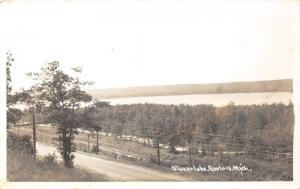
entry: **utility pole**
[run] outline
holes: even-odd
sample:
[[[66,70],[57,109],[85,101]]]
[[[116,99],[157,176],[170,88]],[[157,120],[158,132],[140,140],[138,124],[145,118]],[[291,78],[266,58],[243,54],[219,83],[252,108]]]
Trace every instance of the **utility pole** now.
[[[35,120],[35,116],[34,109],[32,109],[32,119],[33,133],[33,144],[34,150],[33,148],[34,152],[33,151],[34,154],[34,160],[36,160],[36,133]]]
[[[95,148],[97,148],[96,152],[98,156],[99,146],[99,140],[98,142],[99,136],[99,131],[97,131],[97,147]]]
[[[157,145],[157,162],[159,166],[160,164],[160,139],[159,141],[160,137],[160,129],[157,127],[155,132]]]
[[[88,135],[88,151],[86,152],[89,152],[90,151],[89,142],[90,133],[88,133],[87,137]]]
[[[188,140],[189,148],[189,163],[191,167],[192,165],[192,160],[191,155],[192,157],[191,148],[191,140]]]
[[[41,127],[41,141],[42,143],[43,135],[43,129]]]
[[[158,165],[160,165],[160,146],[158,145],[160,145],[159,141],[159,137],[157,137],[157,155],[158,161]]]

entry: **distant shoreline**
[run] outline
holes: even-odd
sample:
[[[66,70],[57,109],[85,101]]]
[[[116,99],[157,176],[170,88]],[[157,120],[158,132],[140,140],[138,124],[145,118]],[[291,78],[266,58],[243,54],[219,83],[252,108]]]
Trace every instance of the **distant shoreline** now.
[[[201,84],[184,84],[172,85],[150,86],[133,87],[123,88],[95,89],[85,90],[96,99],[111,99],[120,98],[139,97],[162,96],[188,95],[213,94],[243,93],[252,93],[275,92],[288,92],[293,93],[293,79],[282,79],[280,80],[252,81],[237,82],[223,83]]]
[[[236,105],[261,105],[266,104],[281,103],[287,105],[291,102],[293,103],[293,94],[290,92],[256,92],[254,93],[235,93],[213,94],[194,94],[186,95],[158,96],[136,97],[126,97],[110,99],[101,99],[101,101],[105,101],[110,103],[112,105],[120,105],[143,104],[155,104],[174,105],[178,105],[182,104],[194,106],[192,105],[212,105],[218,107],[226,106],[231,103],[233,103]]]

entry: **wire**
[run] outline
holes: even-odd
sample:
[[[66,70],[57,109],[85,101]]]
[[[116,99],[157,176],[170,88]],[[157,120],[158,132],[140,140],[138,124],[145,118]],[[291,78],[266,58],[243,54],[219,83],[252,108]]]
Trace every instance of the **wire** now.
[[[281,148],[277,148],[265,146],[250,146],[251,148],[255,148],[256,151],[250,151],[244,148],[247,147],[240,144],[232,143],[227,143],[221,142],[218,144],[217,142],[214,147],[218,147],[216,146],[222,144],[236,146],[242,147],[240,148],[233,148],[236,150],[241,150],[251,152],[257,152],[258,151],[266,153],[277,154],[282,154],[289,155],[292,153],[290,152],[285,153],[281,152],[277,152],[281,150],[282,150]],[[208,134],[201,132],[180,131],[178,131],[176,132],[179,133],[186,133],[198,135],[205,135],[219,137],[230,137],[228,136],[222,135]],[[135,126],[135,124],[129,123],[120,123],[104,122],[96,121],[96,123],[103,124],[123,125],[131,126]],[[50,122],[39,122],[41,123],[36,123],[36,125],[47,124],[54,124]],[[18,126],[29,126],[33,124],[31,123],[27,123],[29,124],[25,124],[15,125]],[[260,148],[266,149],[279,150],[277,151],[270,152],[270,151],[263,150]],[[248,137],[231,137],[229,138],[234,138],[249,139]],[[160,128],[155,128],[143,127],[141,128],[152,129],[158,129]],[[214,146],[211,144],[204,144],[207,146]],[[146,137],[152,139],[157,138],[152,136],[153,137]],[[247,135],[250,136],[252,135]]]

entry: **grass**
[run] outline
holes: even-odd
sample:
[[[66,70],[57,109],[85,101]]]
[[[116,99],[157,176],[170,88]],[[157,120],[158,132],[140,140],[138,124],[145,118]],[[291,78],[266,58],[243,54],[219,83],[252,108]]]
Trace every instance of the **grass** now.
[[[243,155],[234,157],[218,156],[209,156],[201,157],[194,154],[192,158],[193,161],[193,165],[201,165],[205,166],[210,165],[216,166],[221,165],[221,166],[241,164],[253,169],[253,172],[247,172],[242,175],[236,172],[210,172],[209,174],[202,172],[198,173],[192,172],[191,173],[177,172],[175,173],[195,180],[226,181],[267,181],[278,180],[285,181],[289,181],[293,180],[293,163],[286,160],[270,162],[265,160],[256,159]],[[147,147],[141,144],[134,142],[119,140],[109,136],[100,136],[100,146],[112,147],[124,152],[137,155],[146,159],[146,161],[132,161],[120,160],[126,163],[149,167],[160,170],[171,172],[171,166],[174,165],[188,166],[189,158],[188,154],[173,154],[164,149],[161,149],[161,166],[156,165],[155,162],[149,162],[150,156],[156,156],[156,149]],[[42,136],[38,134],[43,130],[42,142],[53,143],[52,138],[56,136],[54,128],[49,128],[39,127],[37,133],[37,138],[39,142]],[[77,149],[83,151],[87,149],[87,135],[81,132],[75,139]],[[31,130],[28,128],[20,128],[20,133],[31,134]],[[109,153],[103,151],[99,153],[109,158],[113,158]],[[95,142],[95,139],[90,138],[90,150]]]
[[[61,163],[55,162],[50,161],[44,158],[38,156],[36,162],[33,158],[32,155],[26,152],[19,149],[13,145],[9,145],[7,151],[7,180],[13,182],[29,182],[31,181],[36,182],[49,181],[54,182],[65,181],[70,182],[75,181],[79,181],[83,182],[86,181],[90,182],[91,181],[113,181],[104,175],[103,175],[86,170],[78,167],[74,168],[68,168],[64,167]]]
[[[226,181],[277,181],[293,181],[293,164],[287,161],[281,162],[282,163],[274,162],[270,162],[262,160],[257,159],[253,159],[245,155],[241,155],[239,156],[234,156],[230,157],[222,156],[206,156],[202,157],[198,156],[193,156],[192,161],[192,165],[200,165],[206,167],[209,165],[216,166],[240,165],[244,165],[253,170],[250,172],[245,172],[241,175],[240,172],[209,172],[209,174],[202,172],[198,173],[201,176],[207,176],[209,181],[217,181],[221,180]],[[188,164],[189,160],[188,157],[181,154],[177,155],[171,154],[173,155],[162,155],[161,160],[164,166],[181,165],[189,166]],[[193,174],[189,174],[192,178],[196,179],[199,175]]]
[[[114,148],[126,153],[134,154],[140,157],[147,159],[149,158],[151,154],[156,153],[156,149],[154,148],[150,148],[146,147],[142,144],[130,141],[118,140],[113,137],[100,135],[99,138],[100,146],[102,146]],[[54,128],[46,127],[38,127],[37,130],[37,141],[40,142],[51,144],[53,144],[53,138],[57,136],[56,132]],[[79,135],[76,135],[75,140],[77,150],[84,151],[86,151],[88,147],[87,144],[87,135],[88,134],[79,132]],[[30,128],[21,127],[19,130],[20,134],[21,135],[25,134],[30,135],[32,135],[32,129]],[[90,149],[91,151],[93,145],[96,144],[96,138],[94,137],[90,137]],[[161,154],[167,153],[167,150],[163,149],[161,149]],[[17,129],[15,129],[14,133],[17,133]]]

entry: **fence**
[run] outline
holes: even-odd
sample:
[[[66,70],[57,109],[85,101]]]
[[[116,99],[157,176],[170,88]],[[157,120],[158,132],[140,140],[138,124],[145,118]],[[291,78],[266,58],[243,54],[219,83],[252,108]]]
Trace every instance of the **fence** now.
[[[287,152],[280,148],[276,148],[268,146],[264,146],[254,145],[247,146],[235,143],[231,143],[217,142],[213,141],[205,145],[205,151],[207,155],[218,156],[232,157],[237,156],[247,156],[269,161],[279,160],[283,160],[292,161],[292,152]],[[137,154],[129,153],[125,151],[120,151],[119,147],[111,147],[105,146],[101,144],[101,136],[110,137],[114,140],[124,141],[129,141],[137,143],[144,144],[145,148],[154,148],[157,150],[152,150],[152,155],[156,155],[157,160],[156,163],[159,164],[161,163],[160,156],[162,151],[170,153],[170,145],[161,143],[160,138],[154,136],[147,138],[140,137],[136,136],[126,135],[121,135],[121,136],[110,133],[98,132],[100,139],[100,153],[109,156],[113,157],[116,159],[125,159],[132,160],[147,161],[147,158],[141,157]],[[94,152],[92,144],[95,146],[96,138],[88,131],[83,129],[79,129],[80,133],[76,138],[75,142],[78,149],[89,153]],[[175,146],[175,152],[171,152],[174,154],[184,154],[189,156],[189,163],[192,164],[193,159],[197,157],[197,158],[202,157],[204,152],[202,146],[198,146],[196,145],[197,150],[192,150],[195,146],[191,147],[191,145],[185,145],[187,146]],[[35,137],[42,142],[48,140],[51,140],[51,136],[49,139],[50,132],[46,133],[43,131],[46,125],[53,124],[49,122],[39,122],[34,124],[39,128],[36,132],[37,132]],[[197,136],[205,136],[205,133],[184,131],[179,131],[179,133],[188,133]],[[16,125],[19,134],[19,127],[28,127],[33,126],[33,123],[25,123]],[[218,138],[227,137],[223,135],[206,134],[213,137]],[[235,137],[238,138],[242,138],[248,140],[252,137],[249,135],[245,137]],[[189,139],[190,142],[187,141],[187,144],[194,143],[193,139]],[[57,134],[51,134],[54,136]]]

